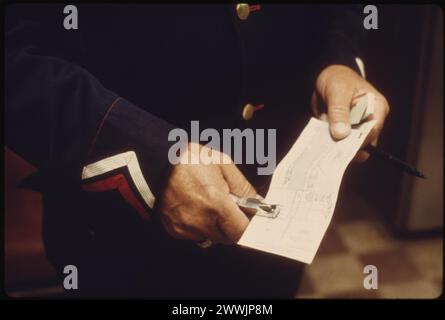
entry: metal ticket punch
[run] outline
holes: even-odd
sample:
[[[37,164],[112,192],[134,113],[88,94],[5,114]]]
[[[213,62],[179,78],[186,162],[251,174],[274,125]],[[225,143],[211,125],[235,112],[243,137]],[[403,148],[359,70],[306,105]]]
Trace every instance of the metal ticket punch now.
[[[236,196],[237,195],[230,194],[234,202],[244,211],[249,214],[251,214],[269,218],[276,218],[280,211],[280,206],[277,204],[270,204],[264,203],[261,199],[255,198],[244,198]]]

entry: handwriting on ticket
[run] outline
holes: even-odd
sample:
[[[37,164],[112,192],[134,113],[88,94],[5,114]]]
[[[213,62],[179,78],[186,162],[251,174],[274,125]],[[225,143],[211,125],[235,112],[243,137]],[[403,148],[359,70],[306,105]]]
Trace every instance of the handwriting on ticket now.
[[[342,177],[348,165],[357,152],[374,125],[376,121],[368,121],[353,129],[348,137],[336,142],[330,135],[328,124],[312,117],[301,134],[288,153],[278,165],[273,175],[270,187],[265,199],[265,203],[275,203],[280,205],[280,214],[274,219],[258,216],[254,216],[238,243],[240,245],[283,256],[306,263],[311,263],[316,253],[333,215]]]

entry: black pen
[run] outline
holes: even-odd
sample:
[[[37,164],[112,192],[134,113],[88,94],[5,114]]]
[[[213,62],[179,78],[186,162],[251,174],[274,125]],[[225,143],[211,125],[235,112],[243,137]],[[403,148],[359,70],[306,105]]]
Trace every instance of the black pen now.
[[[370,155],[375,156],[383,160],[388,163],[389,163],[398,168],[401,169],[410,174],[420,178],[426,179],[425,175],[417,170],[417,169],[413,167],[405,162],[378,148],[372,145],[368,145],[362,149],[370,154]]]

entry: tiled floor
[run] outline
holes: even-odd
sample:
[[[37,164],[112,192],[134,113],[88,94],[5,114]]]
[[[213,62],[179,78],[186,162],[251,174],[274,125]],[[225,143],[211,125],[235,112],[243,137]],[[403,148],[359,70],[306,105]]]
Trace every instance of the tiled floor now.
[[[301,298],[434,298],[440,295],[442,291],[442,283],[443,241],[440,235],[429,238],[413,239],[398,239],[392,235],[388,227],[372,212],[361,213],[353,218],[347,218],[343,215],[336,220],[337,209],[333,220],[312,264],[307,266],[302,285],[296,297]],[[378,289],[365,289],[363,283],[365,277],[364,270],[365,265],[373,265],[377,267],[378,273]],[[366,208],[363,210],[370,210],[368,206],[364,203],[355,203],[355,207]],[[360,197],[353,200],[360,202]]]

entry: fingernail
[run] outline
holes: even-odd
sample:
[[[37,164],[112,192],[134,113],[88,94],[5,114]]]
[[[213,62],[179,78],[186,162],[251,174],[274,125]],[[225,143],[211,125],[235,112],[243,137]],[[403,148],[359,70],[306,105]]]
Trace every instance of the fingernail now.
[[[327,114],[325,113],[324,113],[320,115],[320,120],[327,122],[328,120]]]
[[[336,122],[338,123],[334,123],[333,128],[333,133],[334,137],[340,139],[345,137],[348,135],[349,135],[351,128],[349,124],[341,122]]]

